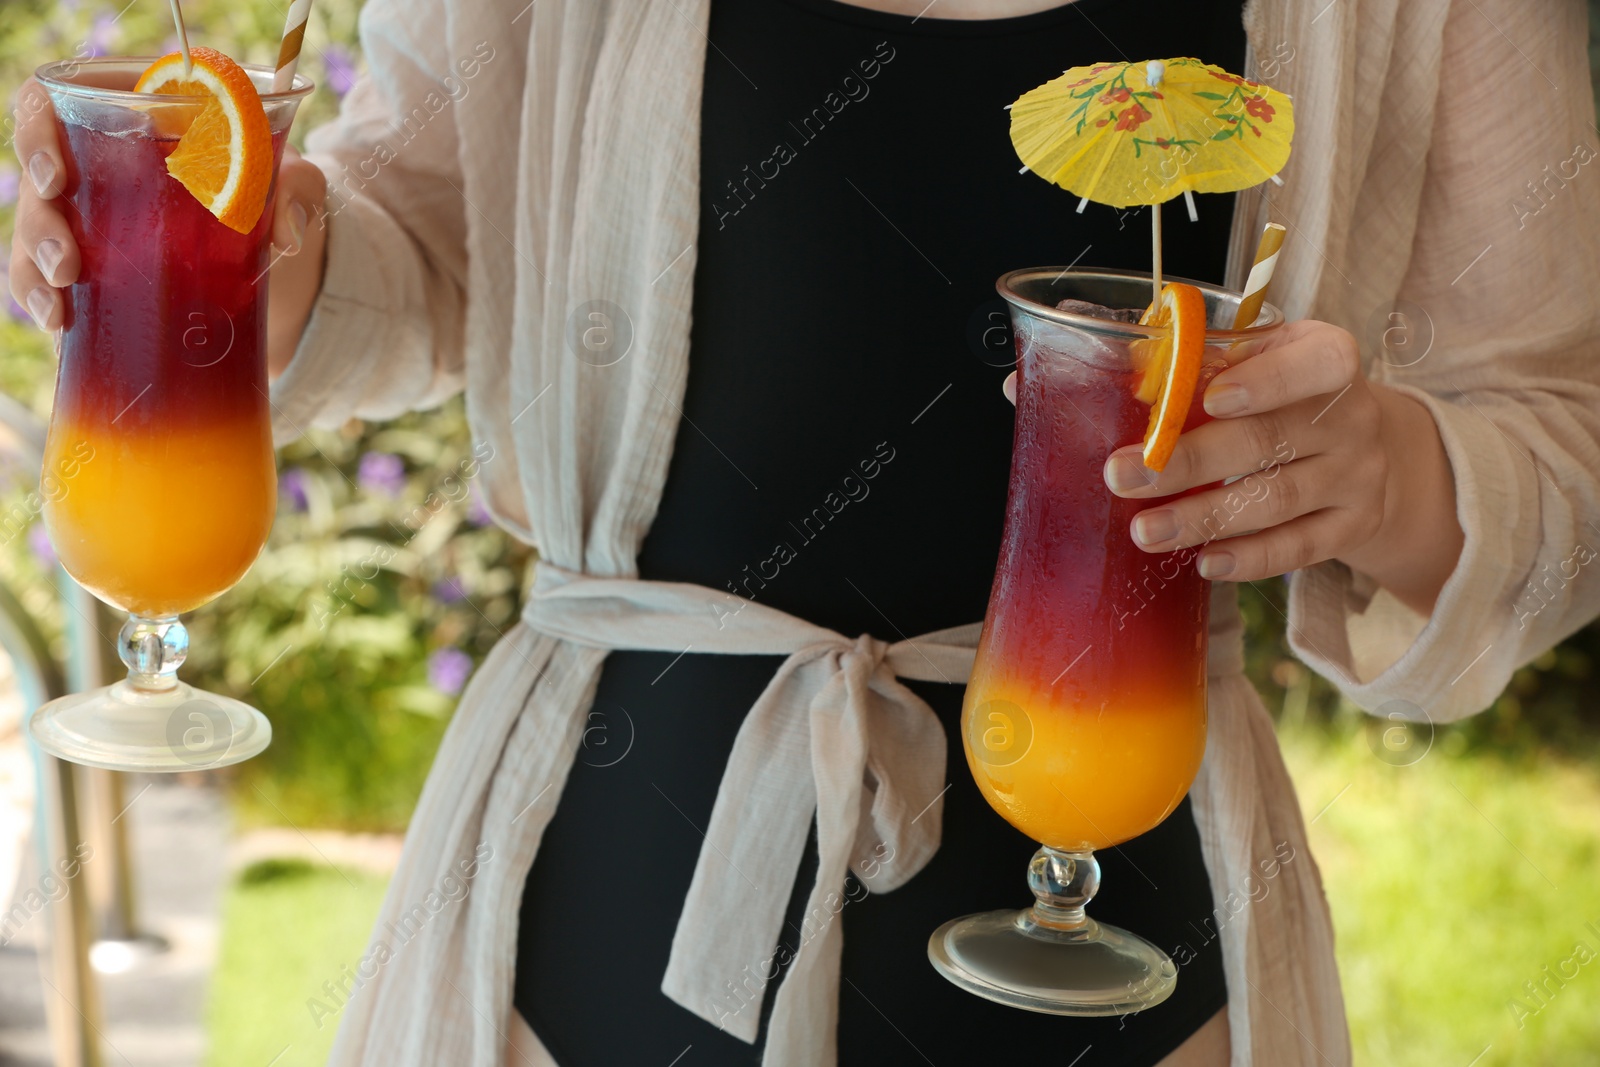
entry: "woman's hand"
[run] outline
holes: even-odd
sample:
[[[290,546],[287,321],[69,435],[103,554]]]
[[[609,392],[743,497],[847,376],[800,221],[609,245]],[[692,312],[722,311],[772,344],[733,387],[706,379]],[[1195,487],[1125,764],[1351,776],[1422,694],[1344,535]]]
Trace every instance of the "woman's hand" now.
[[[1357,342],[1348,332],[1326,323],[1303,319],[1281,329],[1256,355],[1224,371],[1205,389],[1204,406],[1214,420],[1183,435],[1163,473],[1144,468],[1140,444],[1118,449],[1105,461],[1104,478],[1112,493],[1128,499],[1161,498],[1237,476],[1238,480],[1138,513],[1129,534],[1144,551],[1158,553],[1199,546],[1198,571],[1207,578],[1249,582],[1335,558],[1370,576],[1411,607],[1427,616],[1459,557],[1463,536],[1456,517],[1453,476],[1434,420],[1425,407],[1405,395],[1367,381],[1360,370]]]
[[[67,179],[53,109],[43,88],[31,77],[19,91],[15,108],[15,148],[23,170],[16,211],[10,265],[11,294],[31,314],[41,329],[54,332],[63,325],[65,304],[61,290],[77,281],[82,264],[66,213],[71,209],[60,197]],[[269,279],[268,363],[273,374],[279,373],[292,357],[321,285],[326,228],[323,218],[327,186],[320,170],[286,147],[273,205],[273,265]]]

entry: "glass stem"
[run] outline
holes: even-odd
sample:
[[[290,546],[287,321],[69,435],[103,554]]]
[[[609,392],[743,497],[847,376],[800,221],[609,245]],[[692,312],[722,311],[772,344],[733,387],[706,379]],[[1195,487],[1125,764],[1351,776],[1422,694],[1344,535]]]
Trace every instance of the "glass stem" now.
[[[1094,932],[1096,925],[1085,913],[1085,906],[1097,892],[1100,884],[1100,869],[1092,851],[1070,852],[1053,849],[1047,846],[1036,852],[1029,865],[1028,883],[1036,898],[1034,906],[1024,913],[1031,926],[1065,934]]]
[[[176,616],[150,618],[137,615],[131,615],[120,631],[118,642],[119,657],[128,669],[128,683],[138,688],[157,691],[170,689],[178,685],[176,673],[186,657],[189,643],[186,629]]]

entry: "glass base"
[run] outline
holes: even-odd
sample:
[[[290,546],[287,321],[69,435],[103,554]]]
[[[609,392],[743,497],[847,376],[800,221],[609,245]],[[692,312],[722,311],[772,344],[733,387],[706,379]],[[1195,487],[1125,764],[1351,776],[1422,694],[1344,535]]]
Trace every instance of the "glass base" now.
[[[61,759],[87,766],[130,772],[174,772],[212,769],[240,762],[262,752],[271,741],[271,724],[261,712],[237,700],[199,690],[180,681],[164,689],[140,688],[125,680],[89,692],[65,696],[36,709],[27,720],[28,733],[42,750]]]
[[[955,919],[941,926],[930,938],[928,951],[931,962],[946,978],[967,991],[1005,1005],[1043,1013],[1077,1016],[1123,1015],[1148,1009],[1168,998],[1176,987],[1176,967],[1164,952],[1136,934],[1089,919],[1076,931],[1057,931],[1036,924],[1031,909],[986,912]]]

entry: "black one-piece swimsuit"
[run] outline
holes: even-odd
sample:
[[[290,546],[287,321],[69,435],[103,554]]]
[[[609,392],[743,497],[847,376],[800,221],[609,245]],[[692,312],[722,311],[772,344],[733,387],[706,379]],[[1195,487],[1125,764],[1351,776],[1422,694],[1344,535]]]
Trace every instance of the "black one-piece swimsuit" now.
[[[1089,206],[1020,168],[1008,138],[1006,103],[1074,65],[1192,55],[1239,71],[1245,50],[1238,0],[1087,0],[1030,16],[981,22],[885,15],[830,0],[713,0],[704,80],[700,213],[687,393],[663,499],[639,560],[640,576],[748,592],[764,603],[850,636],[868,632],[888,640],[982,619],[999,551],[1014,418],[999,386],[1013,360],[993,282],[1010,268],[1067,263],[1149,269],[1148,211]],[[661,994],[670,945],[735,732],[782,658],[690,652],[611,652],[603,669],[589,734],[527,880],[520,918],[515,1003],[562,1067],[755,1065],[762,1054]],[[949,744],[942,847],[925,869],[898,891],[850,902],[840,914],[844,935],[838,1042],[843,1067],[1012,1063],[1137,1067],[1158,1062],[1227,1003],[1209,884],[1189,801],[1151,833],[1099,854],[1104,880],[1092,914],[1150,938],[1181,962],[1176,992],[1164,1004],[1128,1018],[1074,1019],[1008,1009],[956,989],[925,958],[929,933],[955,915],[1029,903],[1024,867],[1036,847],[985,803],[967,771],[958,728],[961,685],[909,682],[943,720]],[[1174,275],[1221,282],[1233,198],[1202,195],[1196,224],[1174,203],[1164,216],[1166,269]],[[802,863],[786,932],[793,937],[816,869],[814,851]],[[771,561],[778,543],[791,549],[774,578]]]

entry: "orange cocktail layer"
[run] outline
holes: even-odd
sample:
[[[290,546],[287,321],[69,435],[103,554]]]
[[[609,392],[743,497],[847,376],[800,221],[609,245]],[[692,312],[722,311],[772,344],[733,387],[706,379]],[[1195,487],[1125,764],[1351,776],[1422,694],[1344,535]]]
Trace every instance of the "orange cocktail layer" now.
[[[1155,695],[1114,706],[1051,697],[1017,685],[993,684],[975,677],[968,687],[968,732],[968,764],[984,796],[1013,826],[1042,844],[1069,851],[1108,848],[1156,827],[1181,801],[1198,768],[1206,746],[1206,714],[1203,689],[1164,698]]]
[[[193,609],[226,591],[248,571],[268,536],[276,505],[275,470],[268,423],[260,419],[204,421],[128,432],[116,426],[95,426],[57,417],[50,432],[44,469],[57,477],[44,503],[44,517],[61,563],[81,585],[117,608],[147,616],[168,616]]]

